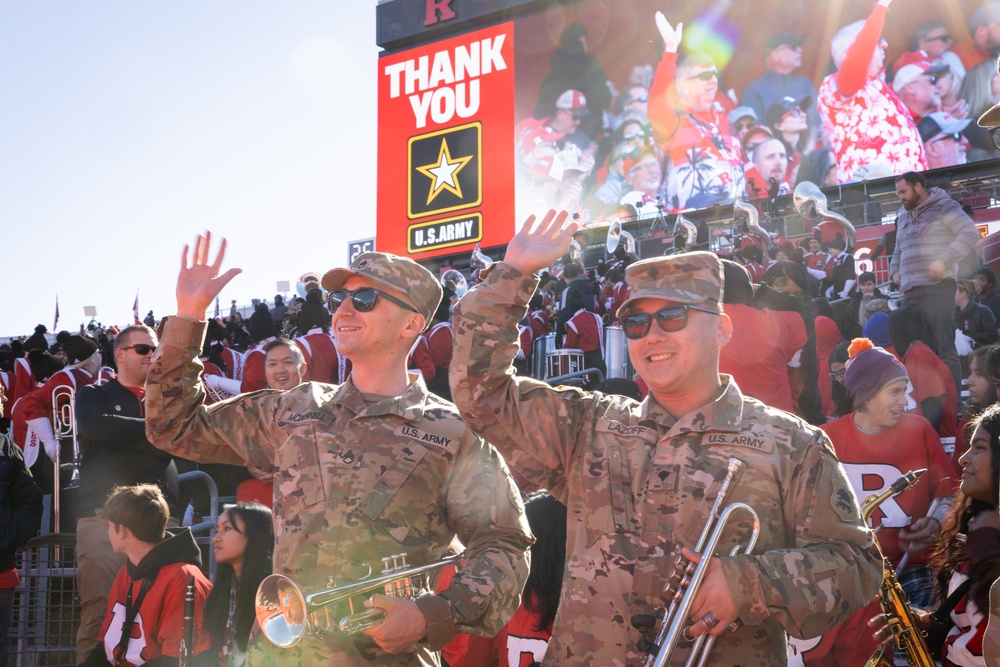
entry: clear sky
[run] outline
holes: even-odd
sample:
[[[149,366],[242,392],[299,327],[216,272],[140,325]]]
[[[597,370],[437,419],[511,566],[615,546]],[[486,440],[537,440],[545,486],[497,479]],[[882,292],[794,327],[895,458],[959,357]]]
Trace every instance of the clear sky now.
[[[0,219],[6,298],[0,318],[0,336],[28,334],[40,323],[52,328],[57,293],[60,312],[59,329],[76,330],[85,319],[83,306],[94,306],[104,324],[128,324],[137,289],[141,319],[152,308],[157,317],[175,312],[174,287],[182,246],[205,228],[230,240],[226,264],[245,270],[222,294],[223,311],[232,299],[248,306],[251,297],[273,299],[279,280],[295,281],[305,271],[321,272],[346,262],[348,241],[375,236],[376,170],[376,86],[375,3],[325,0],[179,0],[171,2],[29,0],[0,2]]]

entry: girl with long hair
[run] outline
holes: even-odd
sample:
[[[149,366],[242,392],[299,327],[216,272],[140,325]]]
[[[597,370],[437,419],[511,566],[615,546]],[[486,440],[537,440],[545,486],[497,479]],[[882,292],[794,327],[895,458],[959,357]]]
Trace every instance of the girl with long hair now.
[[[959,459],[968,447],[971,434],[971,424],[978,415],[991,405],[997,402],[997,381],[1000,374],[1000,345],[995,344],[976,348],[969,355],[969,373],[967,379],[969,398],[968,406],[964,412],[958,425],[953,453],[951,459],[957,474],[961,475],[962,469]]]
[[[943,524],[930,564],[935,573],[941,599],[945,599],[964,584],[968,589],[948,615],[951,625],[944,642],[941,659],[943,667],[983,665],[982,644],[987,622],[990,586],[1000,575],[1000,519],[997,512],[998,493],[1000,489],[1000,405],[989,406],[973,423],[974,429],[969,448],[960,456],[963,471],[960,489],[956,494],[953,507]]]
[[[213,588],[205,603],[204,624],[211,638],[213,653],[218,655],[220,667],[239,667],[243,664],[250,632],[255,620],[254,604],[256,591],[261,581],[272,573],[272,557],[274,546],[273,516],[271,510],[257,502],[241,502],[230,507],[219,516],[213,541],[213,548],[218,566]]]

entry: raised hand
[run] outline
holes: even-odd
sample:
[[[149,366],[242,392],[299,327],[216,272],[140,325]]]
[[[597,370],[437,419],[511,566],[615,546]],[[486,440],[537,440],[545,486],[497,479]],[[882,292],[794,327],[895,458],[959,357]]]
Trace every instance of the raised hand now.
[[[233,268],[220,275],[220,268],[225,254],[226,240],[222,239],[215,261],[209,263],[209,251],[211,240],[211,233],[207,232],[197,237],[189,265],[189,246],[185,245],[183,250],[181,267],[178,277],[176,292],[178,308],[178,316],[194,320],[204,320],[209,306],[233,278],[243,271],[238,268]]]
[[[573,235],[580,226],[574,219],[567,222],[568,215],[567,211],[561,211],[557,214],[555,210],[549,210],[541,220],[536,222],[536,218],[533,214],[527,219],[519,232],[513,237],[508,245],[504,262],[523,273],[531,274],[550,265],[567,252]]]
[[[679,23],[672,28],[662,12],[657,11],[654,16],[655,22],[665,46],[664,51],[668,53],[676,53],[681,43],[683,27],[683,23]]]

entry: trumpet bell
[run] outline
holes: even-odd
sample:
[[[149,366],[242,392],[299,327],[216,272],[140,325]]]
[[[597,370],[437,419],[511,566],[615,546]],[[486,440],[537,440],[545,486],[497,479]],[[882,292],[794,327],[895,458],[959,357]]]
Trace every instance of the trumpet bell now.
[[[297,644],[305,634],[307,627],[307,607],[305,598],[298,586],[288,577],[278,574],[271,574],[263,580],[257,590],[255,604],[256,617],[261,630],[267,639],[280,648],[288,648]]]

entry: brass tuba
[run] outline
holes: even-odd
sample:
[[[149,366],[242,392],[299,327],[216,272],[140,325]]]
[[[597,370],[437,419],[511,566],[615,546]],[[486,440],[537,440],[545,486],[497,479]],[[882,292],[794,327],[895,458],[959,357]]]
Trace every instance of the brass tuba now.
[[[759,213],[754,206],[744,201],[737,199],[733,205],[734,232],[739,232],[753,240],[754,244],[760,248],[765,259],[772,246],[772,240],[769,233],[759,225]]]
[[[676,215],[674,226],[672,231],[673,245],[673,253],[687,252],[697,244],[698,231],[696,225],[692,222],[684,215],[685,211],[679,211]]]
[[[460,298],[468,291],[468,282],[462,273],[456,269],[449,269],[440,275],[440,282],[442,286],[450,289],[454,292],[456,297]]]
[[[882,553],[876,538],[875,545],[883,559],[883,578],[877,597],[895,641],[897,649],[906,653],[908,665],[912,667],[935,667],[936,663],[927,646],[923,634],[916,626],[904,592],[897,580],[892,566]],[[861,513],[866,524],[874,511],[882,502],[912,486],[927,470],[922,469],[908,472],[893,483],[890,488],[880,494],[871,494],[862,504]],[[867,661],[865,667],[892,667],[893,663],[887,659],[879,648]]]
[[[299,277],[296,283],[296,292],[301,298],[305,298],[311,289],[322,289],[320,286],[320,274],[316,272],[310,272],[308,271]]]
[[[463,555],[453,555],[431,563],[415,566],[406,563],[406,553],[382,558],[383,570],[379,576],[371,577],[371,567],[368,575],[355,582],[306,595],[290,578],[279,574],[272,574],[263,580],[257,590],[255,602],[256,618],[265,637],[281,649],[296,645],[307,631],[321,635],[339,632],[349,634],[361,632],[380,625],[385,612],[380,608],[363,609],[363,599],[354,598],[379,593],[392,597],[415,599],[430,595],[428,575],[447,565],[457,565]],[[349,614],[337,619],[336,609],[331,617],[330,605],[343,602]]]
[[[665,667],[670,661],[673,652],[683,633],[691,607],[705,575],[711,559],[731,516],[737,512],[744,512],[752,521],[751,535],[746,545],[740,544],[735,545],[729,555],[752,552],[760,532],[759,518],[754,509],[745,503],[736,502],[722,508],[729,493],[730,488],[746,467],[742,460],[732,457],[728,463],[727,474],[713,504],[711,512],[694,549],[701,557],[700,562],[695,564],[678,553],[672,573],[664,592],[673,598],[665,612],[655,642],[641,641],[638,648],[649,653],[644,667]],[[716,639],[704,633],[694,641],[685,667],[704,665]],[[632,625],[645,635],[655,624],[655,616],[639,613],[631,618]]]
[[[474,271],[485,269],[492,265],[493,261],[491,258],[481,251],[480,245],[478,242],[474,247],[470,257],[470,269]]]
[[[52,403],[52,412],[53,432],[57,443],[55,460],[53,461],[54,475],[53,500],[52,504],[54,525],[57,533],[60,529],[60,472],[62,468],[72,468],[71,478],[65,488],[74,489],[79,487],[80,477],[80,468],[82,461],[77,434],[78,430],[75,415],[75,391],[70,387],[63,384],[53,389],[51,397]],[[61,463],[60,459],[61,439],[71,437],[73,458],[70,463]]]
[[[852,252],[856,244],[856,232],[854,227],[848,219],[842,215],[829,210],[827,197],[816,184],[808,181],[803,181],[796,186],[793,192],[793,203],[795,208],[806,220],[816,221],[816,225],[822,231],[825,226],[832,226],[842,233],[846,246],[846,252]]]
[[[605,247],[608,254],[612,256],[620,246],[626,254],[631,255],[635,253],[635,240],[633,235],[623,229],[620,218],[615,217],[611,221],[607,235]]]

